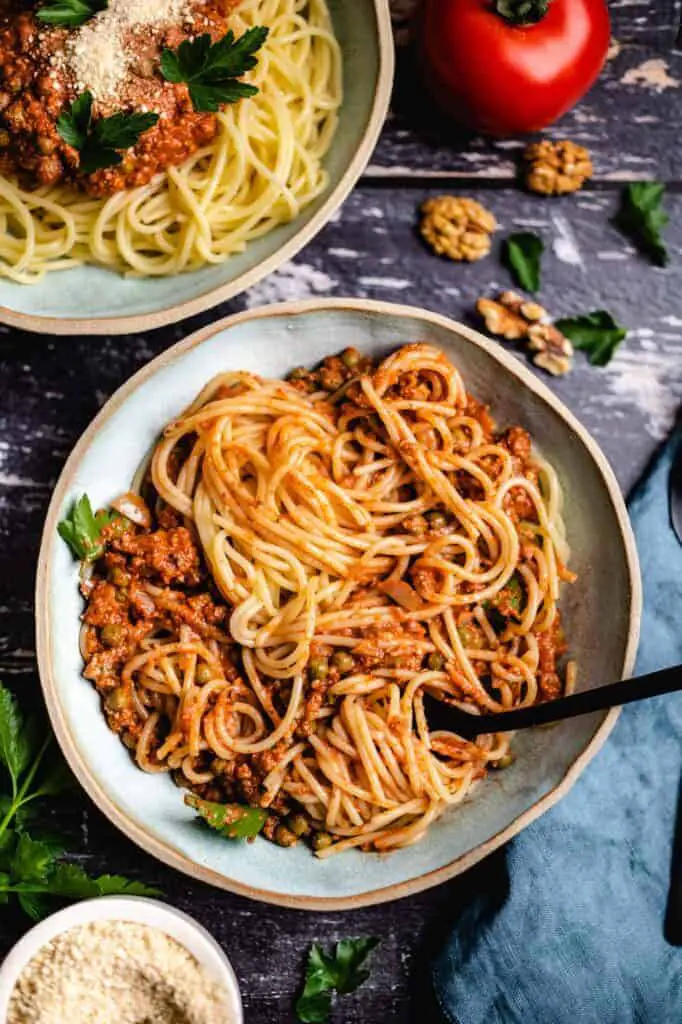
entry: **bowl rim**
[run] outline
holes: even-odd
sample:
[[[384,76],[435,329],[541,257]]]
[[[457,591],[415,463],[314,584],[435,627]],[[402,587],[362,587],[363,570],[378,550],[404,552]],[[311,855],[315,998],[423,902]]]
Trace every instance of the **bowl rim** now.
[[[190,952],[224,987],[229,1001],[231,1014],[230,1024],[243,1024],[243,1009],[239,985],[234,969],[223,948],[206,928],[187,913],[159,900],[146,897],[120,896],[105,896],[73,904],[50,915],[30,928],[13,946],[0,966],[0,1022],[6,1020],[12,993],[20,974],[41,948],[58,936],[80,925],[106,920],[129,921],[144,924],[162,931],[169,935]]]
[[[371,0],[376,20],[379,66],[376,86],[369,118],[353,156],[338,182],[328,193],[318,210],[291,238],[268,257],[230,282],[209,288],[194,298],[177,303],[152,313],[99,317],[62,317],[20,312],[0,304],[0,322],[12,327],[43,334],[64,335],[114,335],[146,331],[173,324],[201,313],[244,292],[298,254],[322,229],[344,202],[366,169],[387,116],[393,87],[395,56],[389,0]]]
[[[60,511],[80,461],[106,421],[138,387],[175,360],[216,334],[244,322],[274,317],[292,317],[313,312],[348,311],[418,319],[459,334],[478,347],[554,410],[583,444],[601,474],[618,523],[629,579],[630,613],[621,677],[625,678],[632,674],[638,641],[642,606],[642,591],[637,551],[623,496],[613,471],[596,441],[557,396],[521,361],[475,330],[441,314],[408,305],[358,298],[316,298],[296,302],[273,304],[233,314],[193,332],[142,367],[112,395],[82,435],[68,458],[53,491],[41,539],[35,592],[36,648],[39,676],[53,730],[72,771],[95,804],[132,841],[164,863],[208,884],[249,898],[289,908],[322,911],[355,909],[390,901],[423,891],[459,875],[501,846],[557,803],[569,790],[606,741],[618,718],[619,708],[610,708],[586,745],[555,787],[493,836],[447,864],[401,882],[354,895],[338,897],[293,895],[261,889],[229,878],[183,854],[127,817],[89,772],[86,761],[76,747],[57,694],[50,651],[49,569]]]

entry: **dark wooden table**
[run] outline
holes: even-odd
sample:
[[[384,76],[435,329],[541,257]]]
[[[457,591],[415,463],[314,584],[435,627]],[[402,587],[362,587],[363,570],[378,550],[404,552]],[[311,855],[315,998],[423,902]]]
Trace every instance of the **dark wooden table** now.
[[[449,191],[474,196],[495,212],[502,231],[526,228],[541,232],[548,244],[541,299],[554,315],[605,307],[631,328],[627,341],[607,370],[592,369],[579,354],[572,374],[549,383],[595,435],[609,457],[625,492],[634,483],[670,427],[682,398],[682,120],[681,111],[682,53],[674,51],[680,30],[680,3],[660,0],[615,0],[611,5],[616,43],[600,84],[551,134],[581,142],[593,151],[596,177],[579,195],[549,202],[523,193],[515,186],[515,164],[521,141],[488,142],[447,132],[435,120],[406,70],[404,43],[411,0],[394,0],[399,69],[394,108],[367,173],[339,215],[301,255],[244,296],[190,322],[156,332],[120,338],[44,338],[0,327],[0,676],[30,703],[39,701],[33,634],[33,583],[41,526],[53,483],[75,441],[107,397],[141,365],[198,325],[246,306],[314,295],[361,295],[422,305],[468,321],[476,298],[510,283],[496,256],[467,267],[438,260],[425,251],[415,232],[415,208],[428,195]],[[294,1019],[291,1008],[307,947],[314,939],[329,943],[345,935],[374,934],[382,938],[370,983],[338,1006],[333,1021],[391,1024],[437,1020],[429,995],[428,965],[469,894],[488,882],[504,851],[448,885],[396,903],[348,914],[310,914],[263,906],[202,886],[154,862],[119,834],[82,795],[75,795],[48,813],[89,871],[119,871],[160,885],[169,901],[197,916],[225,946],[240,979],[248,1024],[276,1024]],[[670,267],[660,271],[638,256],[609,223],[624,180],[660,178],[668,184]],[[27,927],[24,917],[3,907],[0,911],[0,952],[5,952]]]

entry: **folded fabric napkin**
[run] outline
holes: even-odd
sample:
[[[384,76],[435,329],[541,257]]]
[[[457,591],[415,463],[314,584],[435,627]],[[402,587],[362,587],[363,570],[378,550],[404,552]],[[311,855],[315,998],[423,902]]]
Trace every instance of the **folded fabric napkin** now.
[[[499,884],[468,907],[432,970],[436,997],[449,1024],[673,1024],[682,1023],[682,950],[666,944],[663,933],[675,812],[682,761],[682,693],[625,707],[609,740],[564,800],[520,835],[507,848],[506,866],[501,862]],[[629,508],[638,543],[644,588],[644,613],[636,674],[682,662],[682,550],[670,526],[667,498],[668,477],[677,437],[665,449],[647,479],[636,489]]]

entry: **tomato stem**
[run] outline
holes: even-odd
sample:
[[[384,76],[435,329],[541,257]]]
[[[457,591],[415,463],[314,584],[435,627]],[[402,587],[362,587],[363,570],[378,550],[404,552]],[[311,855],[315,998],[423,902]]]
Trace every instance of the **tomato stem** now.
[[[523,25],[537,23],[547,14],[551,0],[494,0],[495,11],[507,21],[514,25]]]

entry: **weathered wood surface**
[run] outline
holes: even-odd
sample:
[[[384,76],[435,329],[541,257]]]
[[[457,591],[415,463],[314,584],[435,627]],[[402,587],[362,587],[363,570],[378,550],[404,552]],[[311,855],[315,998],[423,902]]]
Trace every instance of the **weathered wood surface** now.
[[[546,202],[514,188],[512,155],[521,145],[450,141],[399,114],[387,125],[369,174],[333,221],[298,258],[242,297],[185,325],[125,338],[44,338],[0,328],[0,675],[32,703],[40,699],[35,666],[32,609],[33,579],[42,522],[53,484],[73,444],[106,398],[140,366],[196,326],[243,307],[311,295],[363,295],[426,306],[467,321],[479,294],[491,294],[510,283],[494,252],[488,259],[467,267],[436,259],[422,245],[415,230],[417,205],[429,194],[439,192],[451,171],[467,178],[456,185],[492,208],[500,224],[498,239],[518,228],[540,231],[547,243],[541,300],[554,315],[606,307],[631,328],[627,341],[607,370],[593,369],[578,353],[574,372],[560,381],[544,378],[593,432],[609,456],[625,491],[633,484],[669,428],[682,399],[682,195],[674,193],[680,182],[680,90],[622,83],[624,73],[648,59],[665,60],[670,77],[682,80],[682,58],[670,51],[679,23],[679,4],[624,0],[612,5],[617,36],[629,44],[615,60],[606,79],[560,129],[596,152],[599,181],[576,197]],[[307,914],[262,906],[201,886],[155,863],[116,832],[83,795],[77,794],[49,811],[50,825],[64,832],[69,846],[92,871],[115,870],[161,885],[169,901],[196,915],[216,936],[231,956],[243,988],[247,1024],[279,1024],[293,1019],[291,1007],[307,946],[314,940],[329,943],[347,934],[378,934],[382,939],[371,980],[357,995],[338,1005],[334,1023],[404,1024],[438,1019],[429,998],[427,966],[470,893],[491,882],[504,855],[502,851],[458,881],[398,903],[348,914]],[[658,271],[636,254],[609,222],[617,204],[620,179],[642,175],[669,180],[671,267]],[[26,920],[4,907],[0,912],[0,953],[25,931]],[[410,5],[396,3],[397,16]]]

